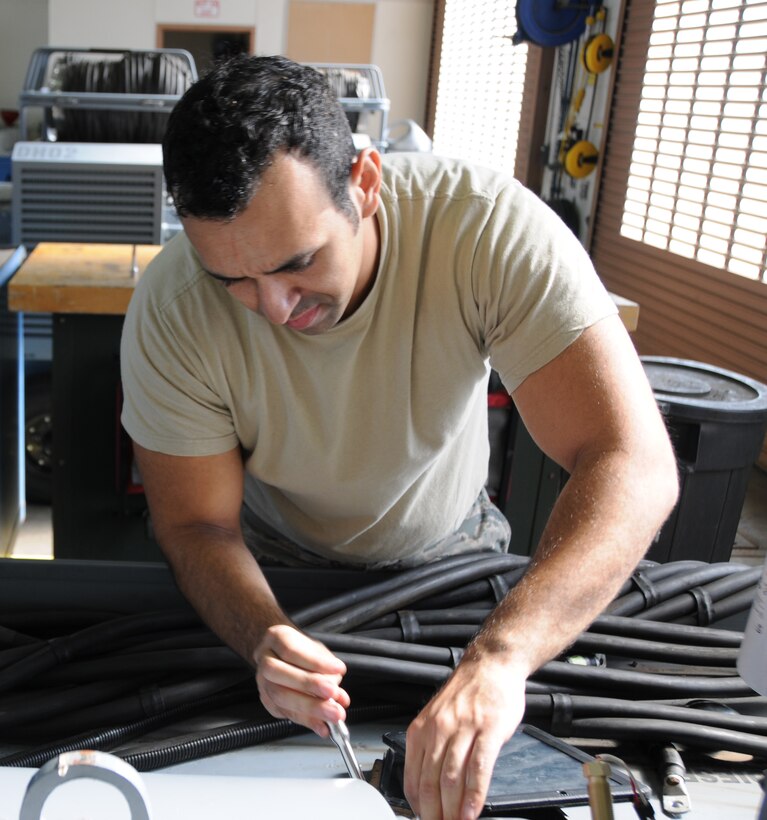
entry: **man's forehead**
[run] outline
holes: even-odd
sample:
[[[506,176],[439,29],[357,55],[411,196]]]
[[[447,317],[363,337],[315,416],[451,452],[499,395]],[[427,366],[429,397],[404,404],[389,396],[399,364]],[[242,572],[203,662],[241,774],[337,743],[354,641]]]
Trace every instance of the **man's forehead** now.
[[[208,272],[225,277],[240,275],[245,271],[252,273],[273,273],[285,268],[299,264],[318,251],[324,241],[322,231],[305,224],[298,229],[287,226],[277,229],[272,226],[260,225],[256,219],[239,224],[237,219],[229,221],[216,221],[187,218],[181,220],[184,228],[203,266]]]

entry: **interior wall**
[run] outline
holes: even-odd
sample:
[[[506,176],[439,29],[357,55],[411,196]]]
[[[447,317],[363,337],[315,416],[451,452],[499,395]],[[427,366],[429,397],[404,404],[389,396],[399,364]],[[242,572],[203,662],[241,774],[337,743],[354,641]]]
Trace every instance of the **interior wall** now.
[[[49,0],[49,44],[53,46],[144,49],[154,47],[155,37],[155,10],[156,0],[134,0],[124,3],[105,2],[101,0]]]
[[[372,62],[381,69],[387,93],[391,101],[389,124],[401,119],[412,119],[423,127],[425,123],[428,71],[430,54],[434,5],[433,0],[380,0],[377,4],[372,49]]]
[[[352,64],[371,64],[372,37],[376,7],[371,3],[307,2],[303,0],[293,0],[291,4],[287,37],[286,55],[294,60],[311,63],[338,62]]]
[[[48,0],[0,0],[0,108],[17,109],[19,93],[22,89],[31,54],[37,48],[48,45]]]
[[[39,45],[86,46],[141,49],[154,47],[157,23],[248,26],[256,28],[256,53],[261,54],[284,54],[287,43],[289,0],[220,0],[218,18],[196,17],[194,0],[134,0],[130,3],[108,3],[103,0],[27,0],[11,3],[7,0],[0,0],[0,9],[12,5],[13,21],[9,11],[7,25],[0,11],[0,27],[3,42],[8,38],[19,43],[16,31],[30,25],[40,33],[35,46],[21,43],[14,51],[14,62],[20,65],[18,88],[11,91],[11,99],[17,97],[32,48]],[[431,32],[432,0],[368,0],[376,7],[371,60],[382,69],[387,94],[391,100],[390,121],[409,117],[422,125],[426,106],[426,87]],[[49,8],[47,29],[29,18],[36,7]]]

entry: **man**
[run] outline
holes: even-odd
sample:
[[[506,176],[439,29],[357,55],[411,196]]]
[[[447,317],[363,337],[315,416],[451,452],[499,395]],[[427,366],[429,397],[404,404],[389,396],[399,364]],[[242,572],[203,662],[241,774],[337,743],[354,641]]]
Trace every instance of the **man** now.
[[[344,664],[293,626],[277,604],[257,560],[402,567],[471,549],[506,549],[507,535],[483,491],[488,457],[486,390],[490,364],[498,371],[534,438],[571,474],[525,577],[496,609],[452,676],[409,728],[405,791],[422,820],[475,818],[480,814],[496,755],[522,718],[526,677],[566,647],[607,604],[641,557],[676,499],[674,457],[640,363],[609,299],[578,242],[534,196],[503,175],[428,156],[381,157],[371,148],[356,154],[342,110],[318,72],[280,58],[238,58],[215,69],[188,91],[171,116],[164,146],[166,178],[186,231],[166,247],[138,286],[126,320],[122,351],[126,428],[132,436],[158,538],[182,590],[214,630],[256,668],[261,699],[269,710],[327,736],[326,722],[343,719],[350,698],[341,686]]]

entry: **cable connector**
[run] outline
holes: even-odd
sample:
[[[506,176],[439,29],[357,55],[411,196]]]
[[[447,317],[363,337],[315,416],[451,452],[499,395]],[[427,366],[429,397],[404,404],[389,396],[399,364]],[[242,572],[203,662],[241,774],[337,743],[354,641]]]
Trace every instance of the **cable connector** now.
[[[664,814],[674,817],[687,813],[691,810],[691,802],[685,779],[686,769],[679,753],[675,746],[669,744],[660,748],[661,762],[660,772],[662,784],[662,807]]]

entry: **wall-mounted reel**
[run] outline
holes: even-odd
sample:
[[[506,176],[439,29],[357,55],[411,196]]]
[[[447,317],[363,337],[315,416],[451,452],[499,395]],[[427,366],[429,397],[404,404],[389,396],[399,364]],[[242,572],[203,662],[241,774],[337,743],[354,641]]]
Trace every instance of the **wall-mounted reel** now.
[[[565,144],[563,153],[562,162],[565,172],[574,179],[583,179],[593,172],[599,160],[599,152],[595,145],[588,140],[580,139],[572,139]]]
[[[583,50],[583,63],[587,71],[591,74],[600,74],[606,70],[612,63],[615,53],[613,40],[610,36],[603,32],[591,37],[586,43]]]
[[[517,26],[517,32],[513,40],[517,44],[526,40],[543,46],[557,46],[574,41],[582,35],[590,9],[600,3],[568,2],[561,0],[517,0],[515,11]]]

